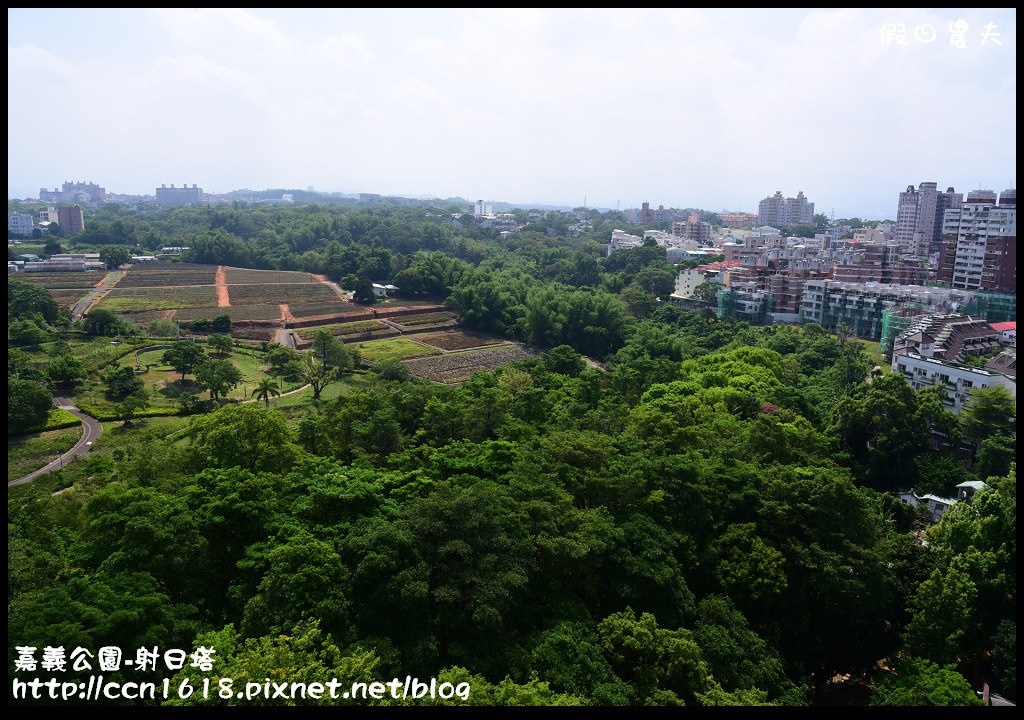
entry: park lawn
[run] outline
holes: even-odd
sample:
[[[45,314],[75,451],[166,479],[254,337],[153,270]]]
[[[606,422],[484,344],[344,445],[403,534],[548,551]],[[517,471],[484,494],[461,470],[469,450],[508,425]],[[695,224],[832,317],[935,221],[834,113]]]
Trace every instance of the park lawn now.
[[[422,345],[407,338],[395,338],[364,342],[355,344],[363,361],[376,362],[387,358],[405,359],[440,354],[439,350]]]
[[[865,348],[865,354],[873,365],[871,366],[880,366],[884,373],[891,373],[891,365],[884,360],[880,351],[880,343],[878,342],[856,338],[851,338],[862,344]]]
[[[136,346],[131,344],[127,341],[114,344],[110,337],[104,337],[70,336],[67,341],[70,347],[70,353],[81,360],[87,371],[99,368],[113,361]],[[19,348],[33,355],[33,365],[44,370],[56,353],[56,342],[47,342],[39,345],[38,351],[28,347]],[[137,346],[156,343],[152,341],[137,340]]]
[[[125,427],[123,421],[115,421],[103,422],[103,431],[93,445],[92,452],[106,452],[125,447],[131,444],[151,438],[156,439],[166,438],[187,426],[190,418],[185,416],[140,418],[133,420],[130,426]]]
[[[36,470],[56,459],[64,452],[72,448],[82,435],[82,427],[77,427],[17,437],[8,440],[8,476],[9,482]]]
[[[332,401],[342,396],[350,393],[367,382],[366,378],[361,374],[347,374],[338,381],[331,383],[321,391],[320,398],[322,402]],[[277,408],[283,411],[311,405],[313,394],[312,388],[308,387],[296,393],[272,399],[270,408]]]
[[[149,407],[173,410],[178,408],[181,395],[190,394],[206,400],[208,393],[199,389],[194,374],[188,373],[182,383],[181,375],[168,366],[160,364],[152,366],[149,371],[139,376],[145,383],[150,393]],[[234,349],[224,357],[219,354],[209,354],[210,359],[227,359],[239,369],[243,379],[226,397],[232,399],[247,399],[258,382],[268,377],[277,379],[265,372],[262,357],[253,350]],[[76,402],[98,407],[111,408],[118,403],[107,397],[106,390],[99,374],[91,376],[78,386],[72,396]],[[158,363],[164,350],[140,353],[140,360],[144,363]],[[135,356],[132,352],[118,359],[117,365],[135,368]],[[280,386],[283,392],[302,386],[302,382],[289,382],[280,380]]]

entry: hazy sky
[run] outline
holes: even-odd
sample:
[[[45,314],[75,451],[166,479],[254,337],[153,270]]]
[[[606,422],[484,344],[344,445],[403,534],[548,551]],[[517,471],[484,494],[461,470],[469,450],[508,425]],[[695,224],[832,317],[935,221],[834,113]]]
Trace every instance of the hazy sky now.
[[[1015,184],[1016,11],[975,9],[905,10],[360,10],[176,9],[136,10],[8,9],[8,197],[32,197],[67,180],[91,180],[114,192],[150,194],[162,183],[195,183],[209,192],[280,187],[547,203],[627,208],[648,200],[652,205],[755,211],[758,200],[780,189],[787,197],[802,189],[820,212],[876,218],[894,216],[897,194],[908,185],[934,179],[941,187],[1002,189]],[[952,45],[951,23],[965,20],[964,49]],[[904,44],[882,32],[888,22],[905,26]]]

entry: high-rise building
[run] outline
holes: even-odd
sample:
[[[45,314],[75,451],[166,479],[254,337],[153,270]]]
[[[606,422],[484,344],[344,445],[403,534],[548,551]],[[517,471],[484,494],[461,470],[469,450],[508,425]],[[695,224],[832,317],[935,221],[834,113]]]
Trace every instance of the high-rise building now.
[[[12,212],[9,215],[8,229],[10,234],[21,236],[31,236],[33,229],[33,219],[32,214]]]
[[[69,206],[58,208],[58,224],[62,234],[68,234],[84,230],[84,218],[82,209],[79,205]]]
[[[481,217],[488,216],[493,214],[493,207],[492,203],[479,200],[474,203],[473,213],[477,217]]]
[[[997,200],[996,193],[985,190],[971,191],[962,205],[946,210],[942,227],[942,241],[937,278],[955,289],[977,290],[1016,293],[1016,190],[1004,190]]]
[[[758,222],[762,225],[768,225],[778,227],[790,227],[803,224],[813,224],[814,203],[809,202],[801,190],[796,198],[784,198],[780,190],[759,202]]]
[[[941,243],[942,229],[944,214],[947,209],[958,207],[963,201],[962,193],[956,193],[951,186],[944,192],[938,192],[936,182],[922,182],[916,190],[912,185],[899,195],[895,239],[899,244],[903,253],[909,255],[926,256],[939,251]]]
[[[698,213],[691,213],[687,221],[683,222],[672,222],[672,234],[683,238],[688,241],[692,241],[700,245],[706,245],[710,243],[711,235],[711,224],[701,221]]]
[[[191,187],[183,186],[177,189],[173,183],[169,188],[163,185],[155,191],[157,204],[167,206],[197,205],[202,203],[203,190],[194,184]]]
[[[44,202],[100,202],[107,198],[106,190],[91,181],[87,183],[78,181],[71,182],[65,181],[60,189],[55,189],[51,191],[41,188],[39,194],[39,199]]]

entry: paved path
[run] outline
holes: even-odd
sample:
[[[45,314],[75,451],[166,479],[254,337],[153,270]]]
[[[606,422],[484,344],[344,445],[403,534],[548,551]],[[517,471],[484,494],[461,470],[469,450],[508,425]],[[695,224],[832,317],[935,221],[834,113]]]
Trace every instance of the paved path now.
[[[116,273],[112,272],[104,276],[104,277],[87,296],[76,303],[73,309],[73,317],[80,318],[98,298],[106,293],[124,276],[123,272]]]
[[[54,394],[54,402],[61,409],[66,410],[83,421],[84,431],[78,442],[68,451],[62,454],[58,459],[27,475],[9,482],[9,487],[27,483],[39,476],[48,473],[61,467],[76,456],[82,455],[89,451],[93,443],[102,431],[102,423],[83,413],[65,396],[61,394]]]
[[[273,342],[283,345],[294,350],[295,345],[293,341],[293,330],[282,328],[275,331]]]

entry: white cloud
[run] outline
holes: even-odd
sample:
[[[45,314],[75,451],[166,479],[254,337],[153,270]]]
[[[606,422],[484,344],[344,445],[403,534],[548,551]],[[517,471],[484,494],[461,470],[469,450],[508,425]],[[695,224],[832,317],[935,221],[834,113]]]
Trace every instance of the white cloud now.
[[[160,9],[143,13],[78,11],[68,20],[58,11],[9,11],[9,38],[33,37],[32,43],[9,42],[9,185],[30,188],[56,183],[74,167],[110,188],[141,192],[182,173],[209,187],[306,186],[414,194],[432,193],[524,201],[635,203],[751,209],[759,199],[779,188],[789,195],[803,189],[812,200],[845,215],[892,215],[898,191],[925,179],[959,186],[1012,181],[1015,146],[1015,14],[996,10],[562,10],[516,9],[375,11],[327,10]],[[879,30],[885,21],[938,28],[935,43],[885,46]],[[963,51],[949,46],[945,25],[962,15],[973,29],[975,45]],[[59,121],[40,104],[13,100],[37,95],[41,88],[59,88],[65,111]],[[982,25],[995,18],[1004,46],[978,46]],[[31,30],[41,24],[52,30],[44,36]],[[90,139],[66,132],[69,123]]]

